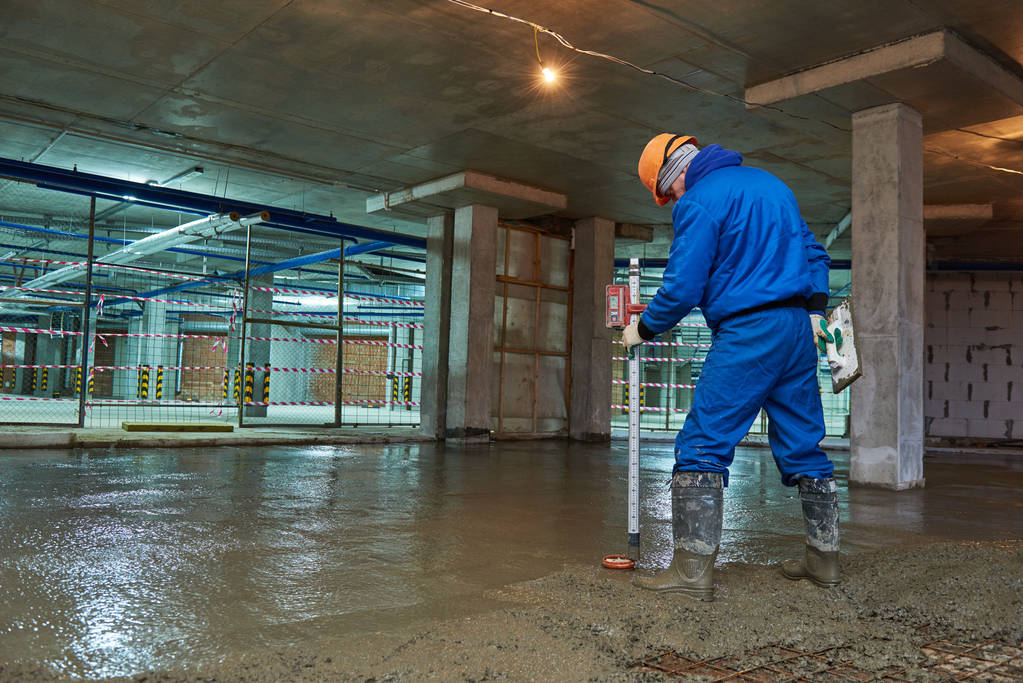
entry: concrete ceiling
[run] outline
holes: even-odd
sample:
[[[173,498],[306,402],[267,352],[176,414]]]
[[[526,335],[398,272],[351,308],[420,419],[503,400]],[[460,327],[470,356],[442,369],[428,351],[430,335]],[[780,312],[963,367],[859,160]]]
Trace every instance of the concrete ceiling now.
[[[1018,0],[966,3],[949,0],[859,0],[855,2],[716,0],[564,0],[552,3],[494,0],[487,5],[556,30],[581,48],[605,52],[720,94],[697,92],[601,59],[570,52],[541,33],[540,53],[562,76],[551,88],[540,83],[531,28],[438,0],[240,0],[143,2],[139,0],[5,0],[0,36],[0,156],[140,181],[165,179],[198,164],[206,173],[173,186],[336,216],[351,223],[423,235],[424,225],[406,215],[366,214],[366,198],[473,169],[566,195],[567,207],[555,214],[569,219],[596,214],[623,223],[657,226],[653,244],[621,247],[663,257],[670,213],[653,205],[633,174],[638,153],[653,133],[678,130],[740,151],[749,163],[772,171],[793,187],[808,223],[822,239],[848,213],[850,204],[850,114],[864,103],[890,101],[881,81],[780,103],[785,112],[745,108],[739,99],[751,85],[918,34],[947,28],[1018,77],[1023,71],[1023,10]],[[1023,108],[1011,103],[996,110],[964,97],[950,110],[945,92],[940,116],[926,117],[925,201],[930,204],[992,204],[996,230],[942,223],[942,253],[978,253],[975,241],[986,233],[1017,242],[1023,259],[1023,177],[989,167],[1023,170]],[[832,243],[833,257],[848,258],[848,232]],[[934,82],[916,92],[925,110]],[[973,134],[948,127],[968,121]],[[142,209],[125,214],[145,221]]]

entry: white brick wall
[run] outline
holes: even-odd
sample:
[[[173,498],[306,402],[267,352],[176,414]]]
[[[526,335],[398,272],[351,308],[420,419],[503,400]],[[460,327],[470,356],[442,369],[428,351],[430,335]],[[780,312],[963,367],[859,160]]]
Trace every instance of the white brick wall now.
[[[928,436],[988,439],[1023,438],[1023,274],[976,273],[933,273],[928,275],[925,309],[925,427]]]

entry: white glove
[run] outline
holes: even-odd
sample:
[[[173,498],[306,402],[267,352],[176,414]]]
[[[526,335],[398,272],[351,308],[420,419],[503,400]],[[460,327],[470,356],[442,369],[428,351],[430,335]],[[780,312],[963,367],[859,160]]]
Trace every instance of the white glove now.
[[[641,344],[645,341],[640,335],[638,331],[638,318],[637,321],[632,323],[623,330],[622,337],[622,342],[625,348],[626,355],[628,355],[632,348],[637,345]]]
[[[818,339],[823,339],[825,342],[829,341],[828,336],[821,328],[821,322],[827,323],[826,318],[817,314],[809,314],[813,336],[812,339],[814,346],[820,348]]]

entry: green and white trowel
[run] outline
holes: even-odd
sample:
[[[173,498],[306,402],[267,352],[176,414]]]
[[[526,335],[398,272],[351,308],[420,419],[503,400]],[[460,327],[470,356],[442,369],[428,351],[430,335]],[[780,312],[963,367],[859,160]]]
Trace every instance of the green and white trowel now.
[[[831,311],[826,320],[819,321],[825,338],[817,338],[818,345],[822,353],[827,355],[833,381],[833,393],[838,394],[862,375],[861,367],[853,324],[852,297],[847,297]]]

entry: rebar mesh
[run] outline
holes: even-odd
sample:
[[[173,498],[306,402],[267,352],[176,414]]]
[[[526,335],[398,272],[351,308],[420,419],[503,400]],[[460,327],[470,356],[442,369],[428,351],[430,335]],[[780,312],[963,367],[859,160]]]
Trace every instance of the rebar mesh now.
[[[996,681],[1017,681],[1023,679],[1023,643],[1015,645],[991,639],[970,643],[956,643],[943,639],[924,643],[918,648],[927,657],[926,662],[911,667],[888,663],[872,669],[865,661],[870,659],[871,642],[837,646],[815,651],[804,651],[776,644],[746,652],[741,655],[702,659],[672,651],[661,652],[636,663],[635,668],[690,680],[714,682],[735,681],[759,682],[836,681],[908,681],[920,679],[958,681],[973,680]]]

